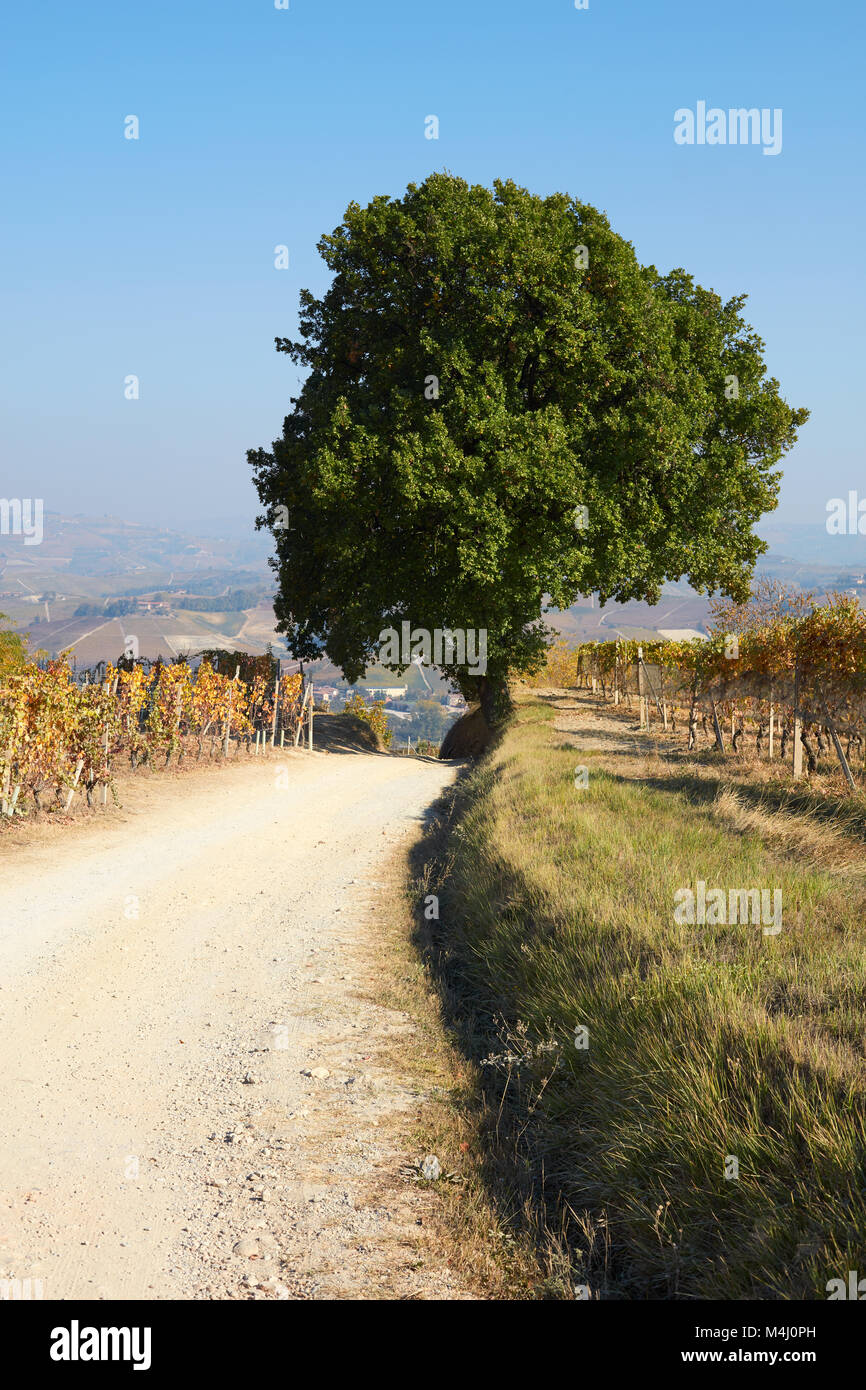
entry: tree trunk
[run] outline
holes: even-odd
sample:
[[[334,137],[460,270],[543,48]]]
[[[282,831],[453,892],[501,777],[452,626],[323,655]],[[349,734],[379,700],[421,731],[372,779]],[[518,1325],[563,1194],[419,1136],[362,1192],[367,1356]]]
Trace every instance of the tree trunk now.
[[[506,682],[485,675],[478,678],[477,689],[477,695],[485,721],[489,728],[493,728],[504,719],[510,710],[511,704]]]

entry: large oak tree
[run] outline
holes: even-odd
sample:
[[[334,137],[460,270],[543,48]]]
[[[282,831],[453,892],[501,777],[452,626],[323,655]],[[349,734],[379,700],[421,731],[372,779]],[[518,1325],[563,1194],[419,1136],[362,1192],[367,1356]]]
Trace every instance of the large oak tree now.
[[[351,203],[340,226],[318,246],[334,278],[323,298],[301,293],[300,341],[277,338],[277,347],[308,373],[273,449],[249,452],[267,524],[274,529],[278,621],[296,655],[310,659],[324,650],[352,681],[377,659],[382,627],[487,629],[488,675],[446,668],[468,697],[480,697],[488,713],[510,672],[527,667],[544,644],[543,606],[567,607],[582,593],[598,591],[602,599],[658,599],[663,582],[686,576],[698,590],[743,597],[762,544],[751,528],[776,503],[781,459],[809,412],[787,406],[763,361],[764,345],[741,316],[745,295],[724,302],[685,273],[640,266],[631,244],[613,232],[604,214],[563,194],[538,198],[508,180],[489,189],[438,173],[397,199],[381,195],[365,207]]]

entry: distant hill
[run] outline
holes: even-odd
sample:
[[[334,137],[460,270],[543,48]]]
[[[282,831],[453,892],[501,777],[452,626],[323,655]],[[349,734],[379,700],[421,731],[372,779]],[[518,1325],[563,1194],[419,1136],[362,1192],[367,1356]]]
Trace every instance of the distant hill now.
[[[272,538],[231,518],[222,532],[211,524],[203,535],[104,516],[100,518],[45,513],[42,544],[26,546],[24,536],[0,535],[0,607],[31,640],[31,645],[53,655],[70,648],[81,666],[117,659],[130,635],[136,637],[141,655],[170,657],[216,646],[259,654],[270,644],[277,654],[287,652],[268,599],[275,581],[267,562],[272,550]],[[785,525],[768,518],[759,529],[771,548],[758,564],[757,572],[821,593],[836,587],[858,591],[866,566],[866,536],[830,536],[823,525]],[[545,614],[546,621],[571,641],[584,641],[681,630],[704,632],[710,616],[709,600],[682,584],[669,584],[659,605],[610,603],[603,608],[589,595],[564,611]],[[308,667],[319,681],[342,682],[342,674],[325,659]],[[104,611],[110,603],[135,597],[139,611],[115,617]],[[367,685],[391,685],[399,679],[392,673],[371,669],[364,678]],[[398,680],[423,694],[425,682],[415,667]],[[427,671],[429,685],[441,690],[439,677]],[[241,593],[249,606],[241,608],[232,596]]]
[[[271,550],[271,538],[251,530],[249,535],[198,536],[108,517],[97,518],[45,513],[43,541],[38,545],[26,545],[23,536],[0,535],[0,607],[30,639],[31,646],[54,655],[69,649],[80,666],[118,659],[129,637],[136,637],[141,655],[170,657],[215,646],[258,653],[269,644],[284,647],[274,630],[274,614],[265,597],[273,590],[273,576],[266,562]],[[127,595],[135,599],[139,610],[114,617],[103,610]],[[240,591],[252,597],[252,607],[239,610],[231,595]],[[191,596],[189,611],[183,606],[186,594]],[[229,596],[225,605],[219,606],[220,595]]]
[[[566,639],[576,642],[615,640],[619,638],[648,638],[658,635],[661,630],[688,629],[704,634],[710,615],[709,600],[684,586],[682,591],[668,594],[655,607],[642,602],[610,603],[602,607],[595,599],[586,598],[564,611],[552,611],[544,615],[546,621]]]

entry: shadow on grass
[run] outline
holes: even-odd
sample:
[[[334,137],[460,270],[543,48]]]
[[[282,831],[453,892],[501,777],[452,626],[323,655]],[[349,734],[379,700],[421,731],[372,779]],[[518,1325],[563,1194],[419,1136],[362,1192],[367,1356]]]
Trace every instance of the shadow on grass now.
[[[549,1132],[542,1113],[537,1107],[536,1080],[523,1074],[520,1066],[505,1070],[489,1061],[513,1047],[521,1034],[516,1000],[479,975],[461,932],[444,930],[439,922],[424,919],[425,895],[435,891],[442,906],[444,921],[458,922],[461,908],[452,873],[454,865],[453,839],[477,791],[468,786],[473,770],[468,767],[428,813],[422,836],[409,853],[411,880],[422,889],[413,895],[413,944],[425,964],[438,995],[442,1022],[452,1043],[469,1064],[470,1083],[464,1101],[480,1140],[477,1171],[489,1201],[507,1235],[534,1249],[542,1277],[530,1296],[547,1300],[573,1299],[572,1253],[580,1240],[559,1185],[547,1168]],[[506,910],[518,910],[527,940],[547,933],[553,925],[528,910],[529,889],[524,875],[503,865],[497,880],[497,898]],[[502,778],[503,770],[487,768],[486,791]]]
[[[732,789],[742,804],[754,810],[772,814],[799,815],[832,828],[853,839],[866,844],[866,805],[862,796],[850,797],[820,792],[806,786],[787,786],[776,782],[758,783],[748,780],[748,769],[737,767],[718,758],[711,763],[705,763],[716,775],[708,777],[694,776],[686,768],[673,770],[667,775],[636,775],[631,777],[612,770],[607,775],[616,783],[633,786],[637,782],[652,790],[683,797],[693,806],[711,806],[723,789]]]
[[[469,1066],[463,1103],[478,1137],[477,1173],[501,1225],[516,1239],[533,1247],[541,1273],[533,1297],[571,1300],[578,1281],[603,1300],[695,1298],[694,1289],[729,1288],[727,1265],[738,1260],[737,1296],[779,1297],[779,1287],[806,1295],[821,1284],[819,1272],[790,1265],[815,1215],[805,1207],[789,1213],[776,1234],[762,1236],[763,1198],[744,1186],[742,1210],[731,1205],[733,1190],[708,1188],[683,1159],[683,1191],[675,1195],[691,1221],[686,1238],[658,1234],[658,1248],[649,1249],[656,1195],[664,1211],[665,1186],[653,1189],[653,1175],[673,1142],[663,1106],[654,1120],[654,1082],[640,1079],[631,1064],[653,1019],[639,1009],[623,1016],[620,1049],[591,1055],[561,1050],[533,1061],[530,1049],[550,1027],[553,1042],[562,1044],[568,1009],[535,1015],[536,1038],[520,1028],[552,967],[550,950],[532,962],[533,945],[549,936],[556,950],[557,925],[534,889],[532,873],[498,859],[483,866],[485,898],[465,892],[476,864],[461,847],[467,813],[476,834],[475,810],[503,780],[506,767],[486,761],[467,771],[429,813],[422,838],[411,851],[414,941],[437,992],[443,1025]],[[760,1030],[750,1030],[741,1022],[717,1034],[713,1056],[734,1058],[735,1070],[718,1082],[735,1125],[751,1126],[750,1143],[772,1147],[767,1136],[785,1133],[785,1117],[807,1091],[816,1117],[842,1115],[850,1108],[849,1081],[815,1066],[811,1056],[793,1058]],[[818,815],[836,823],[843,806],[848,832],[866,839],[866,809],[806,788],[739,784],[734,767],[713,754],[713,775],[701,777],[680,766],[648,777],[617,766],[605,774],[622,787],[642,784],[687,804],[710,806],[724,785],[758,808]],[[602,1019],[607,980],[635,971],[641,980],[664,964],[647,948],[647,971],[634,955],[639,942],[609,933],[604,951],[584,951],[575,957],[582,997],[597,1000]],[[848,1217],[835,1210],[832,1181],[825,1176],[820,1184],[822,1220],[833,1220],[832,1239],[851,1240]],[[605,1176],[606,1154],[625,1135],[647,1151],[637,1170],[624,1157],[611,1176]],[[815,1162],[797,1128],[780,1151],[793,1174]],[[702,994],[683,995],[684,1023],[702,1021]],[[424,906],[431,892],[439,898],[441,920],[425,921]],[[774,1012],[789,1012],[782,978]],[[610,1012],[605,1024],[618,1039],[619,1015]],[[674,1045],[666,1064],[673,1079],[679,1054]],[[717,1072],[708,1064],[705,1086],[715,1084]],[[794,996],[789,1008],[797,1018],[802,1006]],[[749,1119],[756,1096],[761,1097],[757,1116]],[[754,1255],[735,1256],[754,1242]]]

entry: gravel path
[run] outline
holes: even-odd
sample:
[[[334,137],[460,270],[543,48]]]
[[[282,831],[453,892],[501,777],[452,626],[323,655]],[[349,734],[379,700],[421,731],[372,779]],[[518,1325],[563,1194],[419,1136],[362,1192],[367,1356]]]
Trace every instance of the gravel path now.
[[[578,749],[632,757],[654,755],[675,750],[673,736],[660,734],[653,710],[652,733],[640,730],[637,704],[630,707],[624,703],[617,707],[602,704],[599,698],[586,690],[551,688],[534,692],[557,710],[557,717],[552,726],[555,732],[567,735],[567,741]]]
[[[446,764],[366,753],[291,752],[270,759],[127,784],[121,808],[52,836],[6,837],[0,849],[0,1046],[4,1060],[0,1091],[0,1277],[42,1279],[44,1298],[466,1298],[424,1231],[431,1196],[407,1175],[406,1136],[424,1102],[424,1085],[394,1069],[394,1039],[413,1029],[411,1019],[370,1002],[375,973],[375,918],[384,876],[399,844],[418,834],[425,811],[455,774]]]

